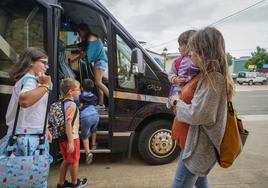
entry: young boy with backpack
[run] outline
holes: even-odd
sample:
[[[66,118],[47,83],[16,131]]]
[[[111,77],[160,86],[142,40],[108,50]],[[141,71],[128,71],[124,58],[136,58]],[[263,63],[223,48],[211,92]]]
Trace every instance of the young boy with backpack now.
[[[79,187],[84,187],[87,183],[87,178],[79,179],[78,174],[80,154],[79,126],[79,113],[76,105],[73,99],[80,95],[80,83],[73,79],[69,78],[63,80],[61,84],[61,90],[64,98],[61,104],[63,104],[64,122],[65,122],[63,127],[65,131],[65,135],[61,136],[59,145],[60,147],[60,151],[63,157],[63,161],[60,167],[60,174],[59,181],[56,188],[70,187],[74,188]],[[66,174],[69,167],[70,167],[71,183],[66,180]]]
[[[92,143],[91,142],[92,146],[91,149],[94,150],[96,149],[96,134],[97,128],[99,121],[99,115],[97,111],[95,106],[97,105],[97,98],[92,92],[92,91],[94,87],[94,82],[90,79],[84,79],[82,83],[82,93],[79,98],[80,119],[81,121],[81,137],[83,141],[83,145],[86,153],[86,163],[88,164],[92,163],[93,155],[90,151],[89,146],[89,137],[91,137]]]

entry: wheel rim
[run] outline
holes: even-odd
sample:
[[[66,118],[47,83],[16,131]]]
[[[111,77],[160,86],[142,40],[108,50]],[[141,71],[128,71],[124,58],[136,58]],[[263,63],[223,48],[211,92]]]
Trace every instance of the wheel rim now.
[[[160,129],[153,133],[149,140],[148,145],[149,150],[151,154],[155,157],[160,158],[164,158],[168,156],[176,149],[176,145],[171,136],[171,130],[167,129]]]

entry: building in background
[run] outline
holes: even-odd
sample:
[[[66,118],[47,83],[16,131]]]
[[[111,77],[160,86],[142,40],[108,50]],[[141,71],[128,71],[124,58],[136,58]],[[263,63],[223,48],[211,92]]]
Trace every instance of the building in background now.
[[[252,57],[250,56],[243,56],[237,59],[234,59],[234,61],[232,67],[233,68],[232,73],[235,73],[236,74],[241,71],[250,71],[246,68],[245,67],[246,61],[250,59]]]
[[[174,61],[180,54],[178,53],[167,53],[164,58],[164,55],[163,54],[157,53],[147,49],[147,53],[148,51],[149,53],[162,68],[168,72],[170,70],[171,66]],[[164,59],[165,58],[167,59]]]

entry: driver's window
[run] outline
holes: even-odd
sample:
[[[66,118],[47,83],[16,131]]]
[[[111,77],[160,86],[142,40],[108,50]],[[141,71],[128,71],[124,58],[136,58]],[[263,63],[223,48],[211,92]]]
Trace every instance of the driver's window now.
[[[116,49],[117,55],[117,85],[119,88],[134,89],[135,89],[135,80],[131,70],[132,66],[131,65],[131,54],[132,50],[131,49],[122,38],[118,35],[116,35],[116,43],[117,51]]]

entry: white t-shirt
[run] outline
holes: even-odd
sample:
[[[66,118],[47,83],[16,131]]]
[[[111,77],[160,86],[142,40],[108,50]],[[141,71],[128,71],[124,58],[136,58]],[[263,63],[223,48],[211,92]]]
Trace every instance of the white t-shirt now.
[[[31,106],[26,108],[24,108],[20,107],[20,110],[17,124],[17,128],[38,129],[43,129],[44,125],[46,111],[48,96],[47,92],[41,99]],[[8,131],[12,131],[15,119],[17,108],[19,96],[20,94],[34,89],[38,87],[38,82],[34,79],[26,79],[24,78],[29,77],[36,78],[36,77],[28,73],[27,74],[23,76],[20,80],[16,82],[15,86],[13,88],[12,94],[8,107],[6,115],[6,123],[9,127]],[[21,91],[21,85],[23,80],[27,80],[24,83],[23,89]]]

